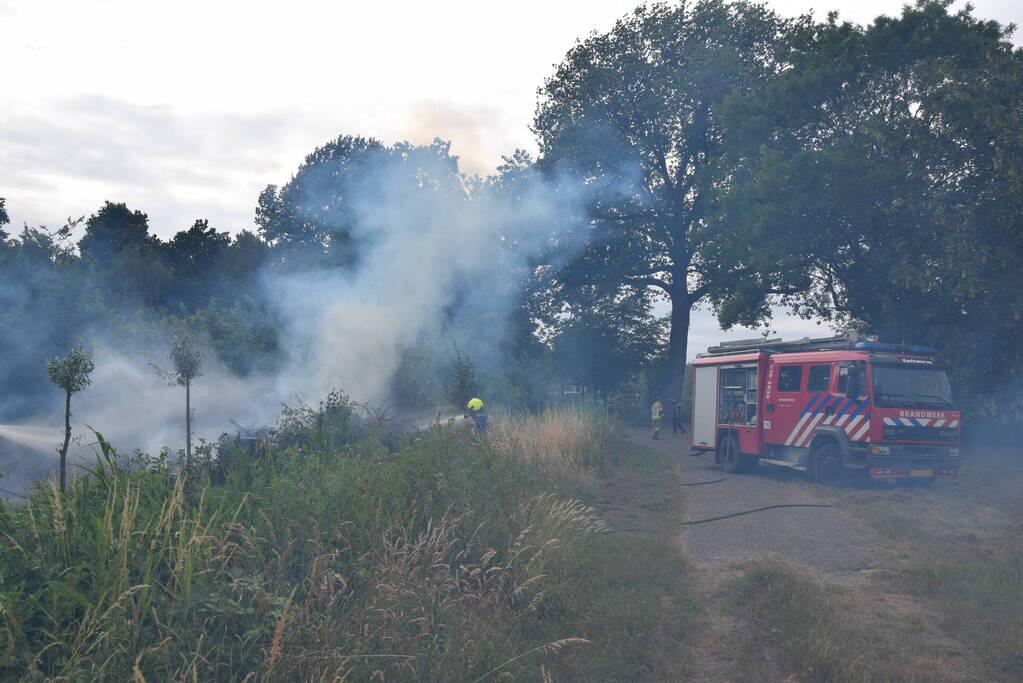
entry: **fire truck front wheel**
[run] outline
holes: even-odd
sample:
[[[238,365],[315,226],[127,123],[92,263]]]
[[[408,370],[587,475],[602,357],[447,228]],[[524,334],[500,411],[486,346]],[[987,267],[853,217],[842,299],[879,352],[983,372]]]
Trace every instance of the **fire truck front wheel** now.
[[[830,440],[819,446],[813,451],[811,463],[811,474],[814,481],[823,484],[838,484],[844,479],[845,473],[841,450],[837,444]]]

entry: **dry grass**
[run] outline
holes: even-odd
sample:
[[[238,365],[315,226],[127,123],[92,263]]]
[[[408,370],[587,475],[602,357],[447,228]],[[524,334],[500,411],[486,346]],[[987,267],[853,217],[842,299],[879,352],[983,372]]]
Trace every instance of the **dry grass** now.
[[[610,467],[614,456],[621,449],[622,439],[618,426],[601,410],[584,406],[566,405],[547,408],[540,415],[521,414],[497,414],[490,431],[490,440],[501,453],[519,455],[533,466],[554,477],[585,477],[591,473],[605,474]]]
[[[827,587],[791,565],[774,561],[756,561],[743,566],[734,586],[738,608],[755,627],[759,642],[752,646],[744,667],[750,677],[758,671],[760,655],[766,644],[777,656],[781,667],[803,681],[858,681],[913,680],[898,664],[899,658],[894,654],[899,643],[886,642],[881,635],[851,615],[845,593],[837,587]]]
[[[954,481],[939,482],[933,491],[905,491],[879,487],[843,493],[841,504],[878,531],[881,557],[891,569],[884,582],[889,591],[906,593],[923,602],[939,615],[942,628],[982,657],[989,671],[985,675],[994,680],[1019,680],[1023,675],[1023,548],[1023,501],[1018,493],[1023,487],[1023,458],[1009,450],[975,449],[965,456],[962,477]]]
[[[520,673],[543,657],[586,641],[576,637],[562,637],[530,647],[515,637],[515,630],[531,623],[548,593],[556,588],[546,572],[574,555],[585,536],[601,529],[601,523],[586,507],[540,495],[522,505],[515,515],[523,528],[508,548],[485,548],[465,516],[443,518],[417,533],[403,524],[385,530],[367,564],[373,577],[358,600],[353,601],[347,579],[331,569],[339,558],[320,564],[307,582],[312,589],[306,600],[297,605],[276,656],[280,669],[288,674],[280,680],[313,680],[328,675],[366,680],[381,672],[389,679],[472,680],[503,672]],[[352,650],[356,642],[364,652]]]

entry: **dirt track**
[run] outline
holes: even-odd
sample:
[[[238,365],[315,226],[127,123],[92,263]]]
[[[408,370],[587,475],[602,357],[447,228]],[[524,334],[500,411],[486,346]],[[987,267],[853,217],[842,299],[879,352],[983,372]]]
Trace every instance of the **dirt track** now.
[[[627,428],[625,437],[632,442],[674,454],[686,492],[685,521],[695,521],[766,506],[796,503],[823,504],[836,503],[836,507],[775,509],[681,528],[679,539],[688,560],[697,570],[691,578],[703,617],[698,637],[693,643],[686,679],[701,681],[793,681],[792,671],[785,671],[747,613],[737,608],[730,582],[747,560],[777,559],[815,576],[825,585],[840,586],[850,617],[906,646],[905,660],[913,674],[907,676],[892,672],[893,679],[910,678],[929,681],[1002,680],[986,674],[973,652],[938,626],[936,616],[916,599],[883,590],[875,576],[889,571],[880,552],[877,533],[851,514],[835,492],[809,482],[802,472],[764,466],[749,474],[732,474],[717,483],[699,484],[724,477],[712,454],[690,457],[688,437],[668,434],[655,442],[647,429]]]
[[[770,510],[698,525],[683,527],[680,538],[688,557],[698,566],[705,567],[745,560],[775,558],[833,575],[855,573],[872,568],[873,563],[866,544],[870,531],[839,508],[788,508]],[[829,504],[827,490],[808,482],[804,474],[786,469],[762,466],[756,473],[728,475],[723,481],[702,485],[697,483],[720,479],[724,473],[710,454],[699,457],[688,456],[689,442],[686,437],[668,434],[655,441],[647,430],[633,428],[628,431],[629,441],[661,449],[676,455],[684,484],[697,484],[687,488],[687,521],[699,520],[767,506],[796,503]]]

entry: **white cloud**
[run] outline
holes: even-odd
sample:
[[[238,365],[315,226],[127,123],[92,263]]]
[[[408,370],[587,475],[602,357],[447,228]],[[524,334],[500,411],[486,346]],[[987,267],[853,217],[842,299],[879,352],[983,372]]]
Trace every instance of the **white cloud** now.
[[[9,167],[19,170],[2,183],[13,220],[58,225],[66,216],[92,213],[106,200],[121,201],[149,213],[154,231],[164,237],[188,226],[195,217],[211,217],[215,226],[233,231],[251,226],[256,197],[266,183],[285,181],[301,159],[300,153],[289,158],[289,150],[301,143],[314,144],[294,131],[329,129],[320,118],[275,112],[231,114],[180,111],[167,105],[143,106],[101,95],[61,97],[48,107],[40,103],[29,114],[18,110],[0,114],[0,123],[7,134],[0,139],[0,154]]]
[[[706,352],[707,348],[718,344],[723,341],[757,338],[763,336],[764,328],[754,329],[737,326],[728,331],[722,331],[713,313],[704,307],[692,313],[687,352],[687,360],[692,360],[696,355]],[[809,337],[814,338],[834,335],[833,329],[826,323],[815,319],[805,320],[793,315],[783,308],[773,308],[773,317],[769,326],[771,338],[780,337],[787,340]]]
[[[15,222],[58,224],[65,216],[93,213],[105,199],[125,201],[148,213],[158,234],[168,235],[201,215],[227,230],[250,226],[257,193],[266,183],[285,183],[306,153],[343,132],[376,137],[387,143],[406,137],[424,143],[437,136],[450,140],[469,172],[486,172],[517,147],[532,149],[531,121],[537,89],[576,40],[595,29],[604,30],[639,3],[635,0],[583,0],[553,3],[543,0],[499,4],[474,1],[353,3],[182,0],[174,3],[139,0],[35,0],[0,3],[5,38],[0,43],[0,63],[4,63],[4,106],[0,113],[0,188]],[[879,13],[897,14],[905,0],[832,1],[773,0],[770,4],[784,14],[798,14],[813,6],[820,17],[832,7],[855,21],[866,22]],[[977,0],[976,16],[1023,22],[1023,6],[1013,0]]]

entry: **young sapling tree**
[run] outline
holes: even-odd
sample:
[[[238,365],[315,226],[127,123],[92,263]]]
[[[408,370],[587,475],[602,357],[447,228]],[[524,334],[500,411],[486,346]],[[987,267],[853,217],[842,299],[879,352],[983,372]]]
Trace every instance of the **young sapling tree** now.
[[[203,355],[201,351],[196,348],[193,338],[188,332],[178,334],[173,338],[169,356],[173,365],[173,369],[169,371],[154,365],[155,369],[160,376],[169,381],[172,386],[184,386],[186,394],[186,410],[185,414],[186,436],[186,449],[185,472],[186,480],[191,474],[191,424],[192,414],[190,402],[190,390],[192,381],[201,374]]]
[[[65,392],[65,434],[63,444],[59,450],[60,457],[59,470],[60,491],[64,492],[66,488],[66,458],[71,436],[70,415],[71,396],[81,391],[91,383],[90,376],[94,368],[92,353],[86,350],[79,344],[72,348],[66,358],[55,357],[51,360],[46,362],[45,367],[49,380]]]

